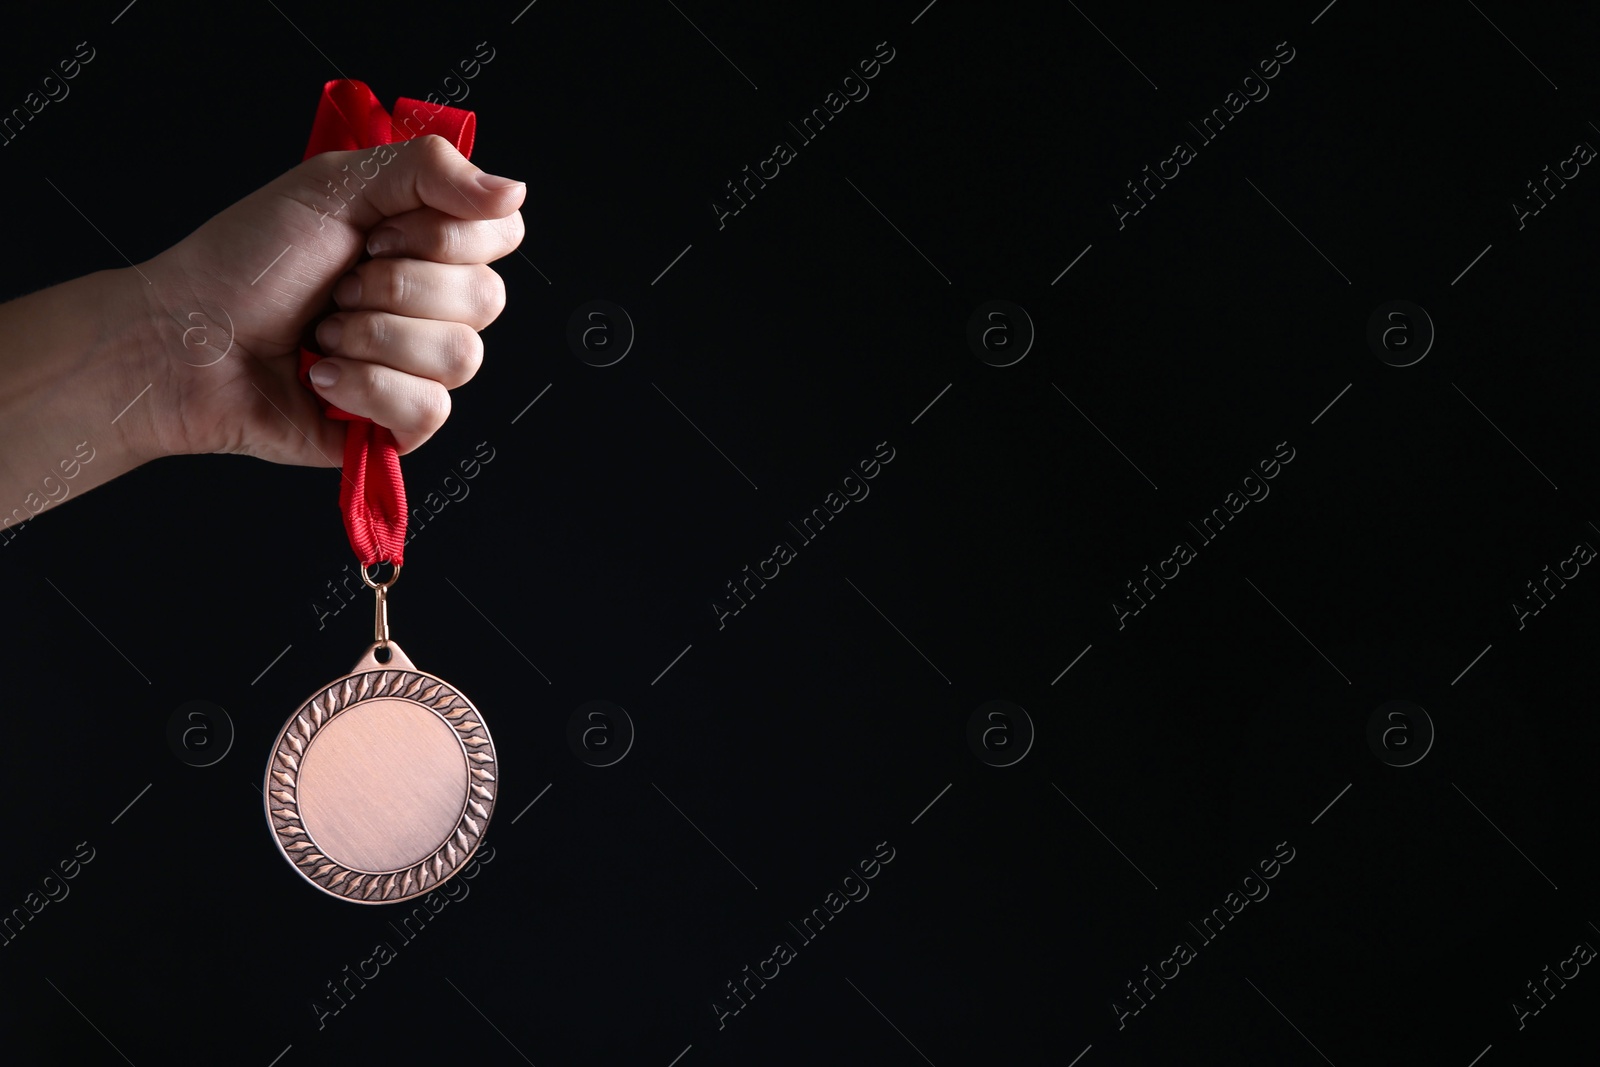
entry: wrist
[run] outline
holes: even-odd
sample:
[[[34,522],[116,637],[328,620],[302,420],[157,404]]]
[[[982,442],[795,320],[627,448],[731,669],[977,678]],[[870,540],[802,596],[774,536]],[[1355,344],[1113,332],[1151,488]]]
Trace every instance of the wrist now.
[[[116,421],[122,444],[137,464],[167,456],[219,450],[210,440],[195,439],[184,417],[184,406],[208,387],[207,378],[223,372],[216,366],[234,349],[231,324],[213,309],[204,310],[192,291],[182,284],[183,269],[171,261],[172,249],[134,267],[103,272],[103,294],[106,373],[122,383],[123,404],[131,405]]]
[[[129,469],[172,453],[171,435],[164,431],[162,416],[169,394],[160,363],[166,333],[172,331],[151,278],[150,264],[103,271],[80,280],[96,284],[89,294],[95,301],[102,342],[95,351],[104,380],[115,383],[112,409],[107,413],[108,429],[115,432],[116,445],[127,458]]]

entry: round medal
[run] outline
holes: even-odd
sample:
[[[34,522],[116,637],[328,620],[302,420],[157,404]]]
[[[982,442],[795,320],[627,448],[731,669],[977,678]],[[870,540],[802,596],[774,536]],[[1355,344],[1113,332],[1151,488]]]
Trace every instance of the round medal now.
[[[287,721],[275,744],[265,779],[265,813],[280,851],[306,880],[329,894],[358,903],[394,903],[432,891],[467,864],[481,842],[494,807],[498,784],[495,748],[480,714],[468,699],[444,680],[415,668],[396,643],[388,641],[389,660],[379,663],[376,642],[350,673],[321,688]]]

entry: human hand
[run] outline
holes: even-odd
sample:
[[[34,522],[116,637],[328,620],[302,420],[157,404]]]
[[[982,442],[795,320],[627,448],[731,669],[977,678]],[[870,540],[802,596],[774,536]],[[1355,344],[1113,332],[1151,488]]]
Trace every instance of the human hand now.
[[[498,317],[505,304],[505,284],[488,264],[508,254],[522,242],[525,184],[484,174],[442,137],[431,135],[377,149],[329,152],[315,155],[220,213],[171,248],[138,267],[150,317],[149,341],[128,369],[127,396],[151,384],[149,403],[132,408],[125,431],[142,459],[172,454],[226,452],[297,465],[338,466],[348,422],[328,418],[298,377],[301,344],[325,356],[311,373],[318,393],[335,406],[390,429],[402,455],[416,449],[442,426],[451,409],[449,390],[468,382],[480,365],[484,348],[478,332]],[[311,330],[333,300],[338,310]]]

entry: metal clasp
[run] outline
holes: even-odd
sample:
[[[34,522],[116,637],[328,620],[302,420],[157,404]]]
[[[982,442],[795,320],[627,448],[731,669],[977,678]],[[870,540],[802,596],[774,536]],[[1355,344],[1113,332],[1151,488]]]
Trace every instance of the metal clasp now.
[[[399,564],[395,564],[393,574],[386,580],[380,583],[373,580],[367,573],[368,569],[366,565],[361,565],[361,575],[364,582],[375,591],[374,641],[378,646],[387,649],[390,641],[387,613],[387,597],[388,591],[398,578],[401,568]]]

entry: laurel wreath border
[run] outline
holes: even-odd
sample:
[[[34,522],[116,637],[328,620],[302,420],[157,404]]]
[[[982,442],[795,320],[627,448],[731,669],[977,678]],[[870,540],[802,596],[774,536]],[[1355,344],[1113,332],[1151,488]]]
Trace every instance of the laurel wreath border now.
[[[280,850],[301,875],[324,892],[358,903],[393,903],[412,899],[442,884],[469,860],[481,842],[493,810],[498,789],[493,741],[476,708],[447,682],[424,672],[406,669],[368,671],[335,681],[302,706],[281,732],[268,767],[264,794],[268,820]],[[423,860],[396,871],[371,872],[352,869],[320,853],[304,826],[297,797],[300,762],[314,737],[334,717],[365,701],[383,698],[401,698],[431,710],[454,730],[468,757],[469,788],[462,815],[442,845]]]

